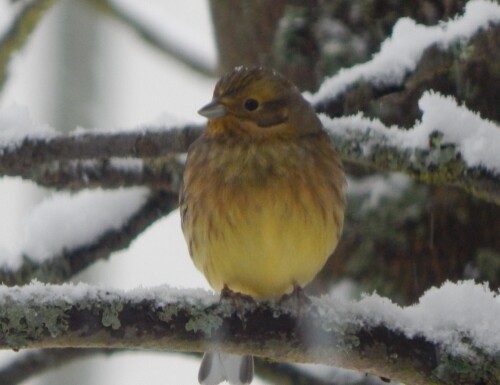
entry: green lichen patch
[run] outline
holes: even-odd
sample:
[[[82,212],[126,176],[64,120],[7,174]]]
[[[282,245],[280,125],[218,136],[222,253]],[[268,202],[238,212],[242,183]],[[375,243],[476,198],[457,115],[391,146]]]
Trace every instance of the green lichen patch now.
[[[185,327],[187,331],[198,332],[202,332],[205,336],[209,337],[222,326],[223,322],[223,318],[220,316],[201,312],[193,317],[186,323]]]
[[[102,324],[106,327],[110,327],[114,330],[120,329],[121,323],[119,317],[120,314],[123,309],[123,303],[117,302],[112,302],[103,305],[102,310]]]
[[[434,373],[437,378],[447,384],[471,384],[496,385],[500,385],[500,355],[489,357],[479,351],[475,351],[473,356],[454,356],[450,355],[442,356],[439,364]]]
[[[177,307],[175,306],[167,306],[161,310],[157,313],[159,319],[165,322],[170,322],[173,318],[174,317],[178,315],[179,311]]]
[[[59,301],[49,304],[44,303],[38,304],[34,303],[29,306],[28,305],[5,301],[0,308],[0,328],[2,335],[0,338],[4,339],[8,346],[16,350],[24,346],[28,345],[33,341],[39,339],[48,334],[52,337],[57,337],[64,333],[68,327],[68,317],[66,312],[71,306],[65,302]]]

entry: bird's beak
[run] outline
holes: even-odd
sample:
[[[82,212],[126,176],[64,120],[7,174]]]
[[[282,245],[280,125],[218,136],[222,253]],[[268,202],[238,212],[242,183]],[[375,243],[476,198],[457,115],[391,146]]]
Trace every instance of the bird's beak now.
[[[211,119],[220,118],[226,116],[227,112],[227,111],[226,107],[217,100],[213,100],[213,101],[201,108],[198,112],[201,115],[207,118]]]

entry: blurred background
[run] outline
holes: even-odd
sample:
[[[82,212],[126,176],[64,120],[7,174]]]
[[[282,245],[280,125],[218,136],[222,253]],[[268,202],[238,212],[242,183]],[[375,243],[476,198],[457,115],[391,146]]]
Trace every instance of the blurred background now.
[[[341,1],[305,1],[157,0],[140,1],[126,0],[63,0],[52,2],[25,47],[17,53],[9,67],[8,79],[0,96],[0,109],[16,104],[27,107],[33,120],[66,132],[78,128],[131,129],[153,125],[169,125],[205,121],[195,112],[211,99],[213,87],[219,75],[237,65],[263,64],[277,68],[297,84],[301,90],[315,91],[325,76],[335,74],[339,69],[369,60],[400,17],[408,16],[425,25],[434,25],[461,12],[466,1],[419,0],[414,2],[373,0]],[[471,278],[489,282],[492,288],[498,288],[500,281],[500,211],[496,205],[479,200],[463,191],[448,187],[418,183],[401,174],[385,173],[353,163],[346,163],[349,179],[349,202],[344,236],[335,255],[309,289],[314,294],[333,292],[343,297],[357,298],[361,292],[376,291],[401,304],[412,304],[427,288],[445,281]],[[130,249],[114,253],[107,261],[100,261],[72,280],[127,289],[140,286],[209,287],[192,264],[181,235],[179,216],[176,210],[150,227],[134,241]],[[165,352],[126,352],[105,356],[101,355],[75,362],[25,383],[82,385],[89,384],[195,384],[199,362],[198,357]],[[453,70],[413,91],[408,100],[415,102],[424,90],[431,88],[453,96],[487,118],[500,122],[496,91],[491,89],[498,74],[488,70],[488,60],[470,63],[460,56],[461,51],[440,53],[435,50],[427,54],[426,63],[449,62]],[[21,238],[24,220],[35,205],[52,192],[16,178],[1,178],[0,183],[0,247],[14,251]],[[359,85],[338,103],[321,107],[331,117],[362,111],[387,123],[410,128],[419,117],[418,108],[408,103],[404,110],[390,110],[391,99],[365,85]],[[316,367],[315,372],[329,378],[328,384],[366,384],[372,381],[360,375]],[[0,33],[5,30],[27,2],[0,0]],[[294,374],[281,377],[267,375],[268,383],[293,383]],[[0,367],[23,353],[0,352]],[[256,385],[265,383],[257,378]]]

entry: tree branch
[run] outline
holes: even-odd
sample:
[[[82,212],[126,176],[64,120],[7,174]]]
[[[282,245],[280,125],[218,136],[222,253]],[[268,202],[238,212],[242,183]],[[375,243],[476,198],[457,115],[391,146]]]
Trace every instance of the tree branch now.
[[[127,12],[114,2],[106,0],[89,0],[89,3],[95,7],[104,14],[109,16],[121,22],[128,27],[147,43],[164,54],[176,60],[180,63],[200,74],[210,77],[215,76],[215,68],[200,58],[194,51],[190,51],[177,42],[175,37],[169,38],[160,35],[154,28],[142,21],[130,12]]]
[[[423,92],[431,90],[455,97],[457,101],[465,104],[485,118],[500,122],[500,112],[496,102],[500,96],[500,89],[490,86],[500,81],[500,71],[496,65],[500,57],[500,24],[496,23],[476,32],[470,39],[460,40],[445,49],[437,43],[424,50],[414,70],[408,72],[403,80],[393,76],[390,69],[386,72],[379,68],[379,73],[372,73],[373,68],[368,68],[374,61],[369,61],[360,65],[366,68],[365,72],[357,70],[356,76],[350,76],[344,90],[338,86],[329,91],[327,87],[311,97],[316,110],[332,117],[346,116],[362,112],[367,116],[381,120],[386,125],[410,128],[422,116],[417,103]],[[337,83],[342,83],[340,74],[332,77],[329,81],[337,80]],[[354,72],[355,67],[344,70]]]
[[[500,175],[482,167],[470,166],[463,160],[460,151],[454,145],[442,143],[440,132],[433,132],[429,138],[429,147],[425,149],[415,148],[403,148],[391,143],[389,130],[385,132],[380,130],[367,119],[363,127],[354,128],[350,121],[341,118],[337,120],[332,120],[329,129],[329,133],[332,140],[343,159],[381,170],[402,172],[418,180],[428,183],[455,186],[463,189],[476,197],[500,206]]]
[[[0,148],[0,175],[20,176],[50,187],[75,189],[100,185],[105,187],[124,186],[143,184],[156,188],[159,180],[160,188],[172,189],[180,169],[170,167],[173,163],[154,162],[153,167],[145,163],[143,173],[136,173],[113,166],[113,162],[105,159],[117,157],[153,158],[170,154],[183,153],[201,132],[202,126],[191,125],[166,131],[152,130],[115,133],[91,132],[84,134],[61,135],[50,139],[27,138],[17,146],[11,145]],[[316,110],[325,112],[331,117],[363,111],[369,115],[378,117],[387,124],[398,123],[399,127],[407,127],[415,122],[419,116],[417,102],[424,90],[432,89],[454,94],[489,117],[498,118],[498,109],[483,103],[498,100],[499,95],[489,95],[491,80],[500,75],[493,65],[498,61],[487,59],[498,54],[499,32],[500,26],[492,25],[487,29],[480,31],[464,45],[443,50],[431,46],[424,52],[418,66],[404,81],[404,85],[388,83],[382,88],[361,78],[333,99],[316,101]],[[486,201],[500,204],[500,176],[482,167],[470,166],[465,163],[459,149],[452,145],[440,143],[438,131],[429,138],[430,147],[426,149],[402,149],[385,141],[376,143],[373,139],[378,135],[381,140],[385,139],[384,135],[376,134],[369,130],[363,134],[350,132],[342,133],[337,130],[331,134],[341,156],[345,159],[387,171],[402,171],[419,180],[430,183],[457,186]],[[472,77],[478,72],[491,73],[486,82],[475,81]],[[472,94],[464,93],[470,82],[477,85]],[[474,49],[475,55],[462,54]],[[93,164],[80,161],[92,159]]]
[[[22,9],[0,39],[0,91],[2,90],[7,78],[7,67],[14,53],[22,47],[27,41],[29,37],[38,24],[44,14],[55,2],[54,0],[33,0]]]
[[[132,350],[118,349],[94,348],[60,348],[58,349],[45,349],[23,352],[20,357],[16,357],[0,368],[0,383],[3,385],[16,385],[48,371],[56,369],[71,362],[99,355],[104,355],[109,356],[113,354],[125,352],[132,352]],[[298,368],[294,365],[272,362],[265,360],[256,360],[256,374],[267,381],[274,382],[281,381],[285,378],[287,383],[317,385],[346,385],[345,375],[337,375],[343,379],[336,379],[332,382],[331,378],[321,378]],[[389,385],[393,382],[384,381],[377,377],[365,375],[359,373],[355,382],[351,381],[347,383],[353,385]],[[347,372],[347,370],[331,368],[333,373],[337,370],[343,372]],[[351,378],[352,374],[346,377]],[[190,356],[195,354],[188,353]]]
[[[318,373],[313,369],[310,371],[302,369],[296,365],[271,361],[263,359],[255,361],[255,370],[259,377],[272,384],[297,384],[320,385],[402,385],[388,379],[370,375],[368,374],[336,367],[332,367],[327,371],[323,367]]]
[[[448,384],[499,384],[499,378],[495,375],[500,355],[489,356],[470,345],[471,351],[476,353],[465,356],[452,356],[447,349],[421,336],[410,337],[380,322],[366,323],[361,312],[357,313],[340,306],[333,309],[328,302],[314,299],[297,315],[298,304],[293,299],[277,302],[245,303],[236,311],[231,301],[218,302],[216,297],[195,291],[174,291],[168,288],[140,289],[130,293],[104,290],[86,286],[43,286],[39,284],[20,288],[0,288],[0,348],[7,349],[68,347],[169,349],[175,351],[200,351],[216,349],[237,354],[251,354],[281,361],[323,363],[362,371],[415,384],[443,383]],[[481,364],[480,375],[474,368]]]
[[[166,156],[151,160],[147,160],[127,158],[117,158],[94,160],[82,160],[56,161],[22,169],[19,175],[24,179],[30,180],[41,186],[58,189],[75,190],[99,187],[109,189],[122,187],[145,186],[150,188],[174,192],[178,192],[182,180],[183,164],[174,156]]]
[[[5,285],[10,286],[26,284],[33,279],[37,279],[43,282],[59,283],[67,280],[100,259],[108,258],[112,252],[128,247],[132,240],[146,229],[150,225],[173,210],[178,206],[178,198],[175,193],[156,191],[151,193],[146,202],[121,228],[109,230],[97,238],[95,242],[75,249],[66,250],[60,255],[56,255],[40,263],[33,261],[27,256],[23,256],[23,262],[20,268],[12,271],[5,267],[0,270],[0,281]]]
[[[0,369],[0,383],[3,385],[15,385],[41,374],[49,370],[55,369],[76,360],[97,355],[110,355],[114,353],[122,351],[117,349],[81,349],[66,348],[62,349],[45,349],[26,352],[21,357],[17,357],[10,363]]]
[[[195,125],[186,125],[185,127],[160,130],[156,129],[149,130],[145,129],[129,132],[119,132],[115,133],[92,131],[82,134],[59,134],[50,139],[31,137],[27,137],[18,145],[8,144],[0,147],[0,174],[11,176],[19,176],[42,163],[88,159],[98,159],[116,157],[150,158],[187,151],[188,146],[200,135],[202,127]]]
[[[26,138],[19,146],[6,146],[0,149],[0,174],[28,178],[49,187],[74,189],[100,185],[106,187],[141,184],[171,188],[176,189],[180,170],[178,163],[172,160],[171,155],[186,152],[189,146],[201,133],[202,126],[191,125],[184,128],[114,133],[92,132],[76,135],[60,135],[50,140],[31,138]],[[500,205],[500,177],[489,170],[479,167],[470,167],[463,161],[459,150],[452,145],[440,143],[438,131],[429,138],[429,149],[408,148],[403,149],[388,142],[389,133],[383,134],[372,129],[353,131],[350,124],[340,120],[334,121],[335,130],[329,129],[330,136],[342,158],[385,171],[401,171],[423,182],[449,185],[459,187],[479,198]],[[148,158],[161,157],[170,155],[167,162],[162,159],[145,163],[143,174],[138,174],[126,169],[119,170],[111,161],[75,162],[77,160],[122,157]]]

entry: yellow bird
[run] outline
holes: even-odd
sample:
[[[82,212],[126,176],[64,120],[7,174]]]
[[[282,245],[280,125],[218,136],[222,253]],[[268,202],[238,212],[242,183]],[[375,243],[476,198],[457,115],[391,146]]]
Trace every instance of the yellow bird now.
[[[238,67],[221,78],[216,85],[211,102],[198,112],[209,119],[207,127],[199,138],[189,147],[180,202],[183,230],[193,262],[214,289],[219,291],[225,288],[257,298],[277,298],[307,284],[316,276],[336,247],[342,230],[345,202],[345,178],[342,165],[315,111],[292,83],[275,71],[259,67]],[[213,385],[227,379],[232,385],[249,384],[253,376],[253,357],[212,353],[204,355],[198,379],[202,385]]]

